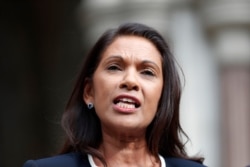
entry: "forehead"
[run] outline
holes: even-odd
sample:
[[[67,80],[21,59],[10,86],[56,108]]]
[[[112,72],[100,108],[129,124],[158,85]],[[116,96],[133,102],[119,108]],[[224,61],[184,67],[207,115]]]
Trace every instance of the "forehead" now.
[[[143,48],[144,47],[150,49],[154,49],[158,51],[158,50],[153,43],[154,42],[152,42],[148,39],[143,37],[131,35],[123,35],[125,36],[120,36],[116,38],[115,39],[107,48],[108,49],[113,49],[113,47],[116,47],[131,48],[129,49],[137,47]]]
[[[161,63],[161,55],[160,53],[153,43],[149,40],[143,37],[129,35],[127,36],[120,36],[115,39],[105,50],[102,55],[102,59],[113,55],[123,56],[144,59],[150,59],[158,62]]]

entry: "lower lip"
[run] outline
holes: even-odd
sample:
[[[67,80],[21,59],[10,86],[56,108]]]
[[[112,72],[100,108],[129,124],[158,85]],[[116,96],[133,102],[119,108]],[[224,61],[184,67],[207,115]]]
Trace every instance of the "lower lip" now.
[[[136,112],[137,108],[122,108],[114,104],[113,105],[113,109],[118,112],[121,113],[123,113],[127,114]]]

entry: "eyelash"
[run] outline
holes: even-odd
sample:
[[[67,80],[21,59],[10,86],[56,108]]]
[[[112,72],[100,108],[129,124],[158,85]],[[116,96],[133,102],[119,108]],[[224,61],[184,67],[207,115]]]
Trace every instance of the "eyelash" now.
[[[142,75],[143,74],[150,76],[155,76],[155,74],[152,70],[148,69],[146,69],[142,71]]]
[[[110,67],[109,65],[107,69],[111,71],[121,70],[121,68],[117,65],[110,65]]]

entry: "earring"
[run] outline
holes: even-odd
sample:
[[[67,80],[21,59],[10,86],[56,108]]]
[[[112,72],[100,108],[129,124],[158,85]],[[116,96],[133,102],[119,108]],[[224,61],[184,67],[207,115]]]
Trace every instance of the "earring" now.
[[[88,109],[92,109],[94,107],[93,103],[88,103],[87,105]]]

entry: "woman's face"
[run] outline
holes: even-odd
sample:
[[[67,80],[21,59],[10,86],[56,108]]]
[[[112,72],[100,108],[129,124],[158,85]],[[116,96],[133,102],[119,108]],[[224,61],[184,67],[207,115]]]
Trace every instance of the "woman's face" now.
[[[93,80],[86,85],[84,92],[84,99],[86,103],[93,102],[97,114],[101,122],[102,128],[108,130],[124,132],[134,130],[133,132],[141,131],[141,130],[145,131],[147,126],[150,124],[156,113],[163,86],[162,62],[160,53],[150,41],[144,38],[135,36],[122,36],[115,39],[113,43],[107,48],[101,56],[101,60],[93,76]]]

